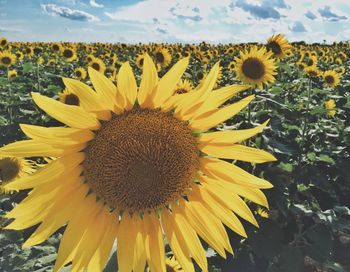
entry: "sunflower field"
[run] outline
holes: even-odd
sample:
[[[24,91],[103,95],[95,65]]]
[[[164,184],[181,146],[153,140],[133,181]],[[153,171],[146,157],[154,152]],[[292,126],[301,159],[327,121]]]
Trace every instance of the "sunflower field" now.
[[[345,272],[350,270],[350,43],[317,44],[289,43],[282,33],[269,38],[265,44],[178,44],[36,43],[12,42],[0,37],[0,271],[8,272],[81,271],[132,271],[291,272]]]

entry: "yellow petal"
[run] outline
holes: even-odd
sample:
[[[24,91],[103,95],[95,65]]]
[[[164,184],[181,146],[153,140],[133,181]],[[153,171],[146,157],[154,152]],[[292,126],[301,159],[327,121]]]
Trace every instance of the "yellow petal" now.
[[[205,131],[225,121],[233,116],[239,112],[245,107],[254,99],[254,95],[252,95],[247,97],[240,100],[240,101],[215,111],[209,116],[205,118],[197,119],[192,120],[190,123],[190,128],[201,131]]]
[[[118,74],[118,79],[117,83],[119,92],[123,93],[126,99],[126,104],[125,106],[126,110],[130,110],[134,105],[137,97],[137,86],[135,78],[131,67],[129,63],[130,62],[125,62],[121,67]]]
[[[145,230],[147,237],[145,244],[145,248],[147,256],[147,261],[150,268],[152,272],[162,272],[166,271],[165,260],[165,256],[163,240],[162,232],[159,221],[154,214],[145,214],[143,219],[144,223]]]
[[[20,126],[25,135],[32,139],[41,141],[45,143],[54,144],[61,143],[65,144],[70,145],[87,142],[93,139],[95,136],[93,132],[89,130],[85,130],[73,128],[57,127],[48,128],[39,126],[23,124],[20,124]]]
[[[244,219],[256,226],[258,226],[258,224],[251,211],[245,202],[237,195],[233,193],[229,192],[223,188],[215,184],[210,184],[210,186],[203,184],[203,185],[212,195],[218,202],[220,202]]]
[[[143,72],[139,90],[138,95],[138,102],[142,109],[150,104],[148,100],[153,91],[153,90],[158,82],[158,77],[157,70],[152,60],[148,54],[145,54],[143,64]]]
[[[50,236],[59,228],[65,224],[71,217],[76,206],[84,199],[88,189],[82,182],[77,189],[76,187],[73,192],[70,189],[65,195],[65,201],[52,200],[56,202],[54,206],[50,209],[47,215],[43,220],[43,221],[40,225],[30,237],[26,241],[23,245],[23,248],[32,246],[43,242]]]
[[[75,209],[75,214],[69,222],[61,240],[56,261],[53,271],[56,272],[69,262],[72,261],[76,253],[78,246],[86,231],[87,227],[94,218],[100,209],[100,205],[97,205],[96,200],[94,194],[91,194],[83,200]]]
[[[203,115],[216,109],[222,105],[223,103],[236,94],[242,91],[249,89],[252,86],[246,85],[230,85],[214,91],[210,93],[210,96],[204,102],[201,106],[202,107],[198,108],[192,118],[195,119],[200,119],[202,114]]]
[[[37,93],[32,93],[33,99],[38,106],[48,114],[57,120],[71,127],[85,129],[98,129],[100,126],[100,124],[96,117],[92,114],[88,113],[80,107],[76,106],[66,105],[60,102],[50,98],[41,95]]]
[[[238,160],[243,161],[254,163],[262,163],[270,161],[275,161],[277,160],[274,156],[267,152],[263,150],[249,147],[243,145],[235,144],[215,144],[210,142],[208,143],[201,143],[198,148],[203,152],[219,158],[228,159]]]
[[[242,224],[235,214],[214,199],[206,189],[206,187],[202,186],[194,186],[198,190],[197,197],[200,196],[202,201],[203,205],[221,220],[224,224],[237,233],[242,236],[246,238],[248,236],[247,235],[244,228]]]
[[[10,190],[18,190],[29,189],[44,183],[47,183],[55,181],[65,177],[71,173],[84,159],[85,157],[84,153],[74,153],[72,154],[55,160],[43,167],[38,169],[35,173],[21,178],[5,185],[4,188]]]
[[[265,189],[272,188],[273,186],[272,184],[265,180],[250,174],[242,169],[231,163],[226,162],[219,159],[205,157],[200,159],[201,167],[201,171],[208,175],[208,176],[235,183],[245,186],[249,186],[251,187]]]
[[[219,74],[220,69],[219,62],[217,62],[212,68],[210,72],[206,78],[204,80],[203,84],[199,90],[190,93],[191,96],[186,99],[181,101],[175,111],[178,112],[179,116],[181,116],[183,120],[187,120],[193,115],[189,114],[191,110],[192,109],[198,109],[206,99],[207,99],[211,92],[217,80],[217,78]]]
[[[101,73],[97,71],[91,67],[88,67],[88,73],[95,90],[100,98],[101,103],[102,101],[103,109],[115,110],[114,109],[114,107],[117,102],[116,101],[116,97],[117,89],[113,82],[107,78]]]
[[[160,80],[158,84],[157,89],[154,100],[154,108],[162,107],[160,106],[170,97],[174,94],[176,85],[181,78],[183,74],[187,68],[189,62],[189,58],[187,57],[188,58],[184,58],[176,63]]]
[[[71,146],[55,146],[35,140],[24,140],[9,144],[1,148],[0,149],[0,156],[5,157],[5,156],[22,157],[59,157],[69,155],[73,153],[77,153],[78,152],[86,147],[86,143],[81,143],[75,144]]]
[[[170,215],[168,210],[162,212],[162,225],[171,248],[177,260],[185,271],[194,271],[193,263],[192,263],[188,247],[181,233],[176,232],[176,224],[174,221],[175,214]]]
[[[229,244],[227,234],[221,222],[215,217],[206,210],[200,202],[196,201],[191,201],[187,202],[183,201],[184,209],[187,219],[190,223],[195,231],[215,250],[224,258],[226,258],[225,248],[230,251],[232,251],[228,245]]]
[[[260,125],[254,128],[241,130],[228,131],[230,130],[221,131],[206,133],[200,135],[199,140],[202,144],[203,143],[222,144],[236,143],[241,142],[256,135],[256,134],[260,132],[265,128],[269,121],[268,119],[267,121]]]
[[[68,91],[78,96],[79,98],[79,105],[89,112],[94,111],[99,111],[107,109],[103,106],[103,101],[100,101],[98,96],[97,93],[84,83],[74,79],[67,78],[63,78],[63,81]]]

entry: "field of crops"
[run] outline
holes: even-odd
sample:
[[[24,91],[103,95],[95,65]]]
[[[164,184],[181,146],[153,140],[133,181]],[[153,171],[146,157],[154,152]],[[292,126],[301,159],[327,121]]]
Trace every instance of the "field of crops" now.
[[[273,188],[263,190],[269,204],[239,193],[256,218],[259,228],[242,219],[247,238],[240,236],[223,221],[234,255],[226,251],[226,260],[210,242],[211,224],[207,221],[209,233],[197,231],[206,254],[209,271],[246,272],[350,271],[350,69],[350,43],[319,44],[289,43],[281,36],[275,36],[266,44],[169,44],[35,43],[10,42],[4,38],[0,38],[0,148],[16,141],[28,139],[20,128],[19,123],[48,127],[64,126],[62,120],[47,110],[43,111],[33,102],[32,93],[36,93],[53,99],[72,108],[89,108],[92,104],[89,94],[84,99],[67,88],[67,81],[61,78],[72,78],[98,89],[91,81],[91,68],[103,74],[120,89],[119,79],[123,77],[124,62],[128,62],[135,76],[137,86],[141,85],[143,69],[152,61],[160,79],[182,59],[189,57],[189,64],[171,92],[179,96],[188,97],[188,102],[199,108],[195,94],[211,84],[208,80],[217,69],[217,78],[210,88],[224,93],[228,85],[245,85],[221,100],[223,107],[255,94],[253,101],[236,114],[209,130],[214,131],[253,129],[269,120],[265,128],[257,130],[254,137],[238,137],[237,141],[247,146],[264,150],[276,157],[276,161],[258,160],[252,153],[250,161],[234,157],[220,157],[257,177],[263,178],[272,183]],[[20,223],[12,229],[0,229],[0,271],[52,271],[65,227],[50,230],[50,237],[22,249],[22,245],[35,231],[42,220],[36,221],[32,224]],[[40,152],[34,152],[32,156],[23,156],[25,152],[0,149],[0,174],[1,186],[15,182],[51,163],[58,157],[39,146]],[[1,224],[3,228],[14,220],[3,216],[28,197],[32,187],[13,190],[6,187],[1,189],[0,204]],[[117,259],[114,246],[104,271],[116,271]],[[174,242],[168,236],[164,239],[165,255],[171,258],[174,254]],[[167,260],[167,271],[187,271],[173,258],[174,264]],[[194,255],[190,254],[195,261],[194,270],[202,272],[203,268]],[[15,157],[23,162],[17,162],[17,170],[7,162]],[[70,271],[71,260],[75,263],[72,256],[61,271]],[[35,218],[38,207],[33,204],[31,213]],[[181,260],[181,254],[177,250],[174,257]],[[30,137],[46,137],[38,130],[38,134]],[[153,270],[147,255],[148,265]],[[102,89],[110,86],[101,84]],[[60,108],[55,103],[52,108]],[[103,112],[99,116],[106,119]]]

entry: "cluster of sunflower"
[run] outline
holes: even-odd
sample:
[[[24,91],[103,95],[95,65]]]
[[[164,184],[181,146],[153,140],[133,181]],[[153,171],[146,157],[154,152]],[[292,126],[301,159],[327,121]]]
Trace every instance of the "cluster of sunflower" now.
[[[344,71],[342,64],[348,57],[349,44],[333,52],[325,45],[290,44],[282,34],[269,37],[266,44],[233,44],[212,46],[204,42],[198,45],[170,44],[129,45],[125,44],[41,43],[8,43],[4,37],[0,39],[0,65],[7,69],[7,79],[15,78],[22,62],[30,60],[50,72],[63,76],[64,90],[58,94],[59,101],[36,92],[31,93],[36,106],[64,125],[55,127],[46,127],[24,124],[19,125],[28,139],[6,145],[0,148],[1,189],[5,192],[30,190],[27,197],[4,217],[11,221],[5,228],[19,230],[40,224],[25,242],[24,247],[34,246],[46,240],[62,226],[67,224],[60,245],[54,271],[58,271],[66,265],[71,265],[71,271],[103,271],[113,246],[116,240],[119,271],[144,271],[146,266],[152,271],[195,271],[194,260],[203,271],[209,271],[202,239],[224,259],[227,253],[233,253],[224,225],[243,237],[248,237],[240,219],[259,226],[249,206],[250,201],[258,205],[257,212],[264,217],[268,216],[268,202],[262,190],[272,188],[271,183],[240,168],[235,162],[240,161],[256,164],[275,161],[275,157],[266,151],[243,144],[266,128],[268,121],[247,129],[228,129],[222,124],[236,115],[253,101],[255,92],[266,92],[268,86],[276,82],[282,62],[294,63],[304,75],[314,81],[322,78],[327,88],[336,88]],[[330,99],[324,103],[329,116],[335,116],[335,101]],[[335,68],[321,72],[317,67],[318,63]],[[38,164],[27,159],[41,157],[45,163]],[[164,244],[170,245],[171,251],[165,253]]]

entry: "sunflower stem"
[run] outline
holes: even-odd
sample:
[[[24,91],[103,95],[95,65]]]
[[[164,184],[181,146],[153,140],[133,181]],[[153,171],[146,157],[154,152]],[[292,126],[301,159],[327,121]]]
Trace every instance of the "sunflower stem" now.
[[[6,67],[6,71],[7,75],[6,74],[7,79],[8,91],[10,98],[11,102],[12,101],[11,96],[12,98],[11,80],[10,82],[9,71],[9,67]],[[13,121],[13,115],[12,106],[10,103],[8,106],[9,120],[9,124],[12,125]]]
[[[310,106],[311,99],[311,95],[312,81],[310,77],[308,80],[307,97],[306,106],[306,110],[305,114],[303,127],[302,131],[301,148],[302,150],[299,157],[298,164],[301,162],[302,156],[306,151],[305,143],[306,141],[306,134],[309,116]]]
[[[37,70],[36,68],[37,80],[37,89],[39,93],[40,91],[40,83],[39,68],[39,64],[37,61],[37,68],[36,66]]]

